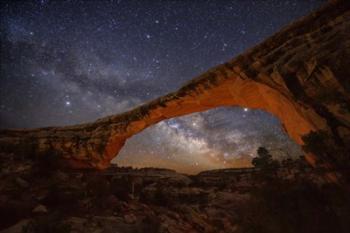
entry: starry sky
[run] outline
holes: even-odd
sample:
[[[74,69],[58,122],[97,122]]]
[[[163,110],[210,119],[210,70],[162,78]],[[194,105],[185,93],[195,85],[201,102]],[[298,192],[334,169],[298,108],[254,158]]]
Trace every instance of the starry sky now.
[[[48,0],[24,1],[1,1],[0,18],[1,38],[0,83],[0,128],[25,128],[67,125],[92,121],[101,117],[122,112],[151,99],[175,90],[185,82],[214,66],[229,60],[271,35],[282,27],[322,5],[326,0],[186,0],[92,0],[88,1],[72,0]],[[227,107],[189,115],[161,122],[132,137],[114,161],[120,165],[164,167],[190,173],[208,169],[231,167],[248,166],[258,147],[265,146],[277,157],[286,156],[297,156],[301,154],[300,148],[291,141],[281,128],[280,123],[275,117],[263,111],[234,107]]]

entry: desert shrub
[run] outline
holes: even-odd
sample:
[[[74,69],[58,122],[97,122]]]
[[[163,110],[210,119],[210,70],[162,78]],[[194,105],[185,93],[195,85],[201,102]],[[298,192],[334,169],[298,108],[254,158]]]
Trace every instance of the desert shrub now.
[[[95,197],[100,198],[109,195],[111,190],[111,186],[109,181],[102,176],[97,175],[95,176],[91,176],[87,181],[87,185],[86,187],[89,194]]]
[[[182,203],[187,203],[192,204],[196,203],[201,204],[207,204],[209,199],[209,197],[208,193],[202,192],[198,193],[180,193],[178,197],[178,200],[181,200]]]
[[[50,208],[59,210],[66,213],[78,211],[77,207],[78,207],[79,203],[78,201],[83,199],[86,195],[86,193],[82,186],[77,186],[74,184],[68,182],[64,183],[61,183],[53,179],[49,179],[46,187],[48,192],[44,199],[43,198],[42,203]]]
[[[156,186],[158,187],[147,188],[140,193],[140,201],[144,202],[145,203],[152,204],[165,207],[169,207],[176,203],[177,199],[177,195],[169,190],[160,186]]]
[[[277,160],[273,160],[272,157],[272,156],[267,149],[263,147],[259,147],[257,151],[258,156],[253,159],[252,162],[253,165],[258,168],[265,169],[274,169],[279,167],[279,163]]]
[[[111,194],[114,194],[117,198],[121,200],[126,201],[130,199],[131,189],[131,184],[130,180],[126,177],[121,177],[123,178],[113,179],[111,182]]]
[[[0,212],[1,214],[0,229],[3,229],[11,226],[17,223],[17,222],[31,214],[33,207],[32,203],[27,202],[23,202],[12,200],[8,200],[4,201],[0,200]]]
[[[40,217],[30,221],[27,225],[22,228],[22,233],[70,233],[71,231],[71,226],[63,221],[63,219],[60,215],[56,214]]]
[[[143,219],[142,223],[144,223],[141,226],[140,233],[156,233],[160,232],[161,225],[161,221],[158,217],[154,216],[147,216]]]
[[[329,146],[327,146],[331,143],[330,140],[331,140],[328,134],[324,131],[319,131],[317,132],[313,131],[309,133],[310,134],[304,136],[303,139],[304,143],[303,148],[306,152],[311,152],[320,156],[326,156],[329,152]]]
[[[171,199],[166,190],[162,188],[158,187],[155,193],[153,202],[158,205],[163,206],[170,206],[171,204]]]
[[[350,165],[350,156],[349,158],[350,145],[345,144],[337,143],[335,137],[325,131],[313,131],[303,137],[304,144],[303,148],[306,152],[310,152],[316,155],[319,159],[319,164],[321,165],[324,163],[329,163],[338,168],[343,168],[348,169]]]
[[[34,175],[40,176],[43,177],[47,177],[51,176],[54,172],[61,168],[61,162],[59,154],[53,152],[49,154],[40,155],[35,157],[34,162],[35,160],[35,163],[33,167],[33,171]]]
[[[335,185],[329,185],[326,187],[320,187],[308,181],[304,180],[292,182],[275,179],[275,180],[253,191],[251,200],[243,206],[240,207],[239,213],[241,224],[240,232],[251,233],[276,233],[283,232],[290,233],[305,232],[314,233],[347,232],[347,225],[350,220],[350,209],[348,193]]]

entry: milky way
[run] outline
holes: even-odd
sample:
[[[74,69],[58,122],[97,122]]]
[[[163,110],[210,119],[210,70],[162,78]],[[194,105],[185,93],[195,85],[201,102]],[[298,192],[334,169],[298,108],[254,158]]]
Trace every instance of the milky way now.
[[[177,89],[185,82],[214,66],[232,58],[271,35],[283,26],[317,8],[325,2],[313,0],[267,1],[122,1],[58,1],[43,0],[39,1],[10,1],[1,3],[1,57],[0,128],[39,127],[53,125],[67,125],[91,121],[103,116],[119,113],[158,96]],[[298,156],[302,152],[284,133],[277,119],[262,111],[239,108],[224,108],[165,121],[153,126],[129,140],[115,161],[122,165],[167,167],[187,172],[194,172],[205,169],[239,166],[248,166],[251,158],[255,156],[257,147],[264,146],[268,148],[276,155],[287,156]]]

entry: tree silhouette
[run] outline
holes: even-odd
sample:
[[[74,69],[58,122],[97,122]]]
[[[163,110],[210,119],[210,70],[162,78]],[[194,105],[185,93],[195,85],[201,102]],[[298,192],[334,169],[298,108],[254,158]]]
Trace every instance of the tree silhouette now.
[[[272,155],[269,152],[265,147],[259,147],[257,151],[258,156],[256,157],[252,160],[252,164],[257,168],[265,169],[270,168],[278,168],[279,166],[279,162],[275,160],[272,159]]]

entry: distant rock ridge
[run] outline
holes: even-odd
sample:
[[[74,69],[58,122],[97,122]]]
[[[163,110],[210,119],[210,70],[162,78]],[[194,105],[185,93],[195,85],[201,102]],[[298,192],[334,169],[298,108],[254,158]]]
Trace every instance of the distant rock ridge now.
[[[324,130],[331,133],[337,140],[349,145],[350,135],[350,2],[339,0],[330,2],[318,10],[287,26],[271,37],[228,62],[213,68],[189,82],[178,90],[139,106],[128,112],[103,118],[91,123],[65,127],[53,127],[34,129],[0,130],[0,151],[11,152],[17,154],[32,154],[36,156],[56,156],[63,159],[64,163],[74,168],[94,168],[103,169],[109,166],[110,162],[118,153],[125,143],[127,139],[148,127],[166,119],[223,106],[238,106],[264,110],[274,115],[280,119],[286,132],[299,144],[303,144],[303,136],[313,131]]]

